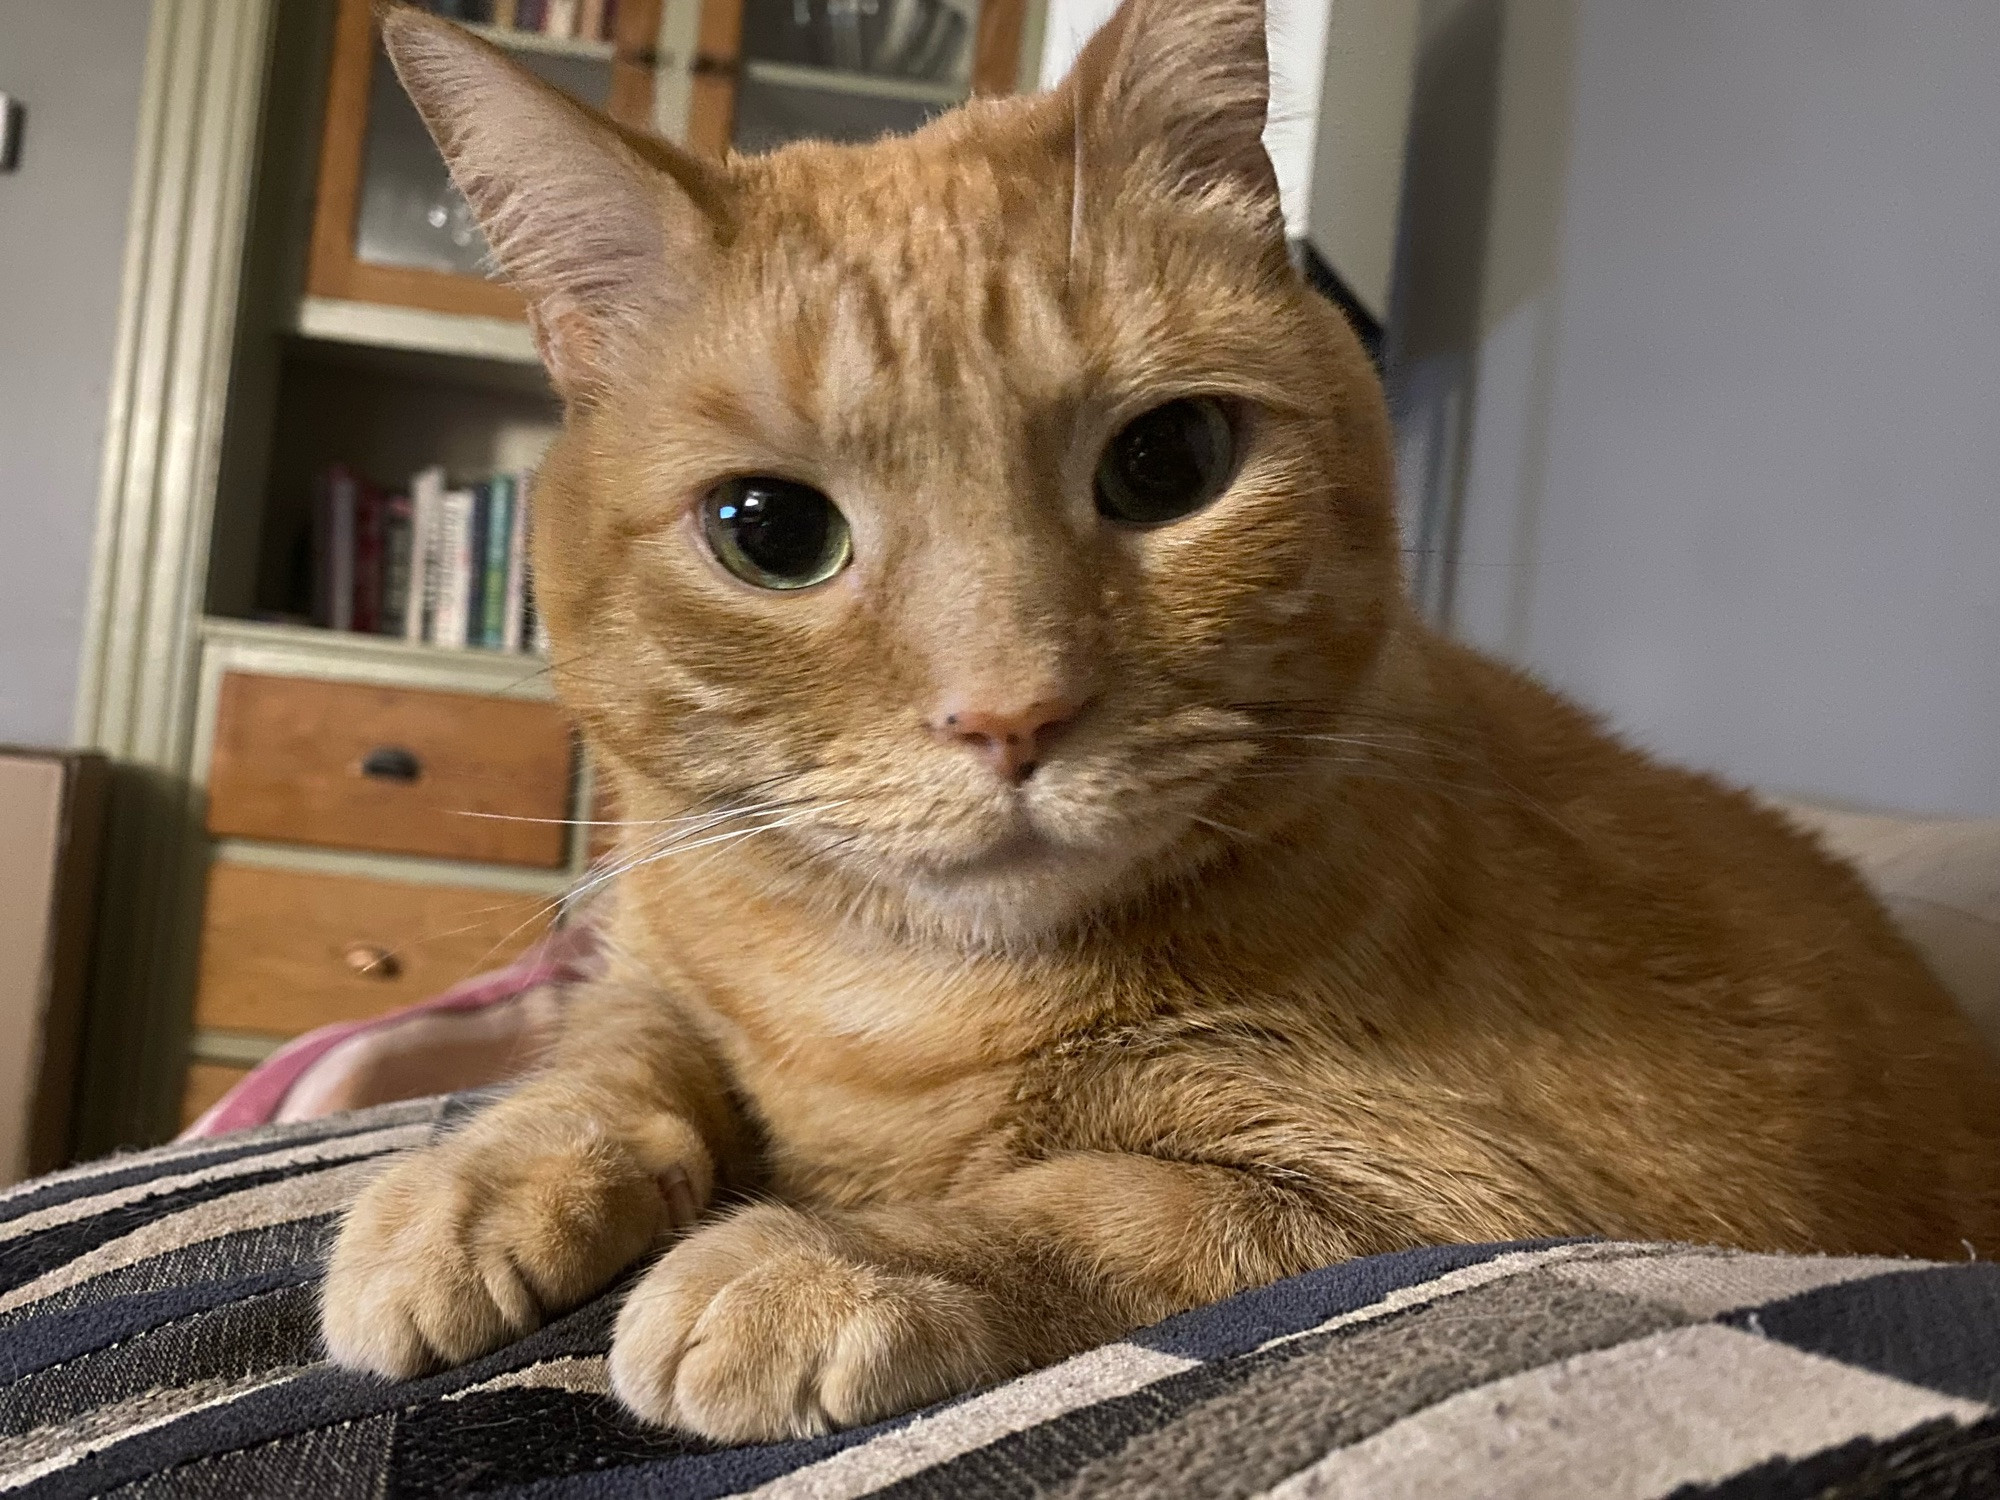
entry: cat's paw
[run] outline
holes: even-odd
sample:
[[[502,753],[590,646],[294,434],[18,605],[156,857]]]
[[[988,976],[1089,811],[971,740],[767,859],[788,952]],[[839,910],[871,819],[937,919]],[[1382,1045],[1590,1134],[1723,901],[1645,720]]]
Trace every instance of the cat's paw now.
[[[581,1303],[647,1251],[665,1232],[692,1224],[713,1185],[709,1159],[691,1129],[670,1121],[660,1134],[685,1137],[682,1152],[640,1151],[586,1120],[503,1116],[504,1105],[459,1136],[396,1161],[361,1194],[347,1215],[330,1261],[321,1296],[322,1335],[329,1355],[345,1367],[401,1378],[464,1361],[535,1330],[548,1315]]]
[[[704,1228],[668,1252],[631,1293],[618,1319],[609,1362],[613,1390],[641,1418],[730,1444],[804,1437],[883,1418],[977,1386],[1001,1375],[994,1336],[979,1295],[942,1278],[873,1266],[819,1220],[767,1204]]]

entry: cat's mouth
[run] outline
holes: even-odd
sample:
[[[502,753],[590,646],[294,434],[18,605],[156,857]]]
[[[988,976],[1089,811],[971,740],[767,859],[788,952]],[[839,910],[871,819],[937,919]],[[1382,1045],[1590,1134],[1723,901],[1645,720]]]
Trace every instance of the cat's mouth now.
[[[1017,917],[1040,911],[1044,917],[1086,905],[1129,877],[1136,851],[1125,837],[1089,837],[1109,830],[1052,829],[1026,811],[983,839],[953,848],[933,850],[905,867],[912,886],[952,905],[967,903],[994,911],[1014,909]]]
[[[946,882],[974,881],[1047,870],[1077,857],[1082,851],[1067,849],[1025,824],[998,837],[977,848],[926,861],[921,873],[930,878]]]

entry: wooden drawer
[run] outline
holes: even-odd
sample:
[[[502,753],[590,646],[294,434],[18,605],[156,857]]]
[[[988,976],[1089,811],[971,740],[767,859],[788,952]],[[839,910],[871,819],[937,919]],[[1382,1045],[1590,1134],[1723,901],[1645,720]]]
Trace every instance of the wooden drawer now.
[[[203,1114],[248,1074],[250,1069],[196,1061],[189,1064],[185,1075],[179,1124],[184,1129]]]
[[[502,965],[544,934],[552,915],[552,898],[537,894],[396,882],[219,863],[210,868],[195,1016],[197,1026],[289,1037],[328,1023],[361,1019],[428,998],[479,972]]]
[[[208,830],[216,835],[552,868],[564,863],[573,748],[562,714],[553,703],[230,672],[222,681],[208,788]]]

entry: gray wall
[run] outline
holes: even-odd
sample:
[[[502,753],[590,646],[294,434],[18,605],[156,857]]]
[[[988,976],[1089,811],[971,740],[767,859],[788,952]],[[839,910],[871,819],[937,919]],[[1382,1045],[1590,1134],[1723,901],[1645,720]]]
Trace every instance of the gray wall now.
[[[71,738],[149,13],[146,0],[0,0],[0,89],[24,100],[29,111],[20,171],[0,176],[0,742],[66,744]]]
[[[1439,38],[1480,34],[1462,11],[1496,12],[1492,102],[1455,174],[1412,163],[1405,229],[1450,222],[1483,193],[1475,268],[1450,272],[1451,254],[1404,255],[1405,268],[1447,263],[1439,285],[1399,285],[1398,325],[1414,331],[1399,378],[1407,508],[1432,513],[1427,544],[1450,562],[1431,594],[1462,633],[1540,671],[1650,746],[1757,786],[1921,810],[2000,815],[2000,85],[2000,7],[1989,0],[1681,0],[1468,0]],[[1450,98],[1419,74],[1418,128],[1467,140],[1463,61],[1429,71],[1458,85]],[[1471,312],[1453,273],[1478,281]]]

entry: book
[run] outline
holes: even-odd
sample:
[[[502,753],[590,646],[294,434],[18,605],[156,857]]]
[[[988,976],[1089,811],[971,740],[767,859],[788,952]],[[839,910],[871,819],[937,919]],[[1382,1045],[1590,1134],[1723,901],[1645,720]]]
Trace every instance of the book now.
[[[578,0],[545,0],[543,24],[540,30],[552,39],[572,40],[577,34]]]
[[[589,41],[599,41],[604,40],[605,0],[579,0],[575,24],[577,37]]]
[[[507,652],[520,652],[524,645],[529,524],[527,475],[517,475],[512,479],[513,501],[503,612],[503,632],[499,647]]]
[[[466,556],[467,587],[466,628],[462,645],[483,647],[487,547],[492,517],[492,482],[488,480],[472,484],[473,505]]]
[[[343,465],[336,464],[321,473],[315,484],[313,515],[313,623],[324,628],[349,631],[353,623],[358,478]]]
[[[516,0],[493,0],[491,24],[497,28],[512,29],[516,27]]]
[[[598,40],[616,42],[618,39],[618,10],[619,0],[603,0],[603,16],[598,36]]]
[[[545,627],[540,615],[533,585],[532,570],[530,570],[526,587],[523,612],[524,618],[523,630],[527,649],[530,653],[546,656],[549,648]]]
[[[412,572],[412,510],[409,496],[385,496],[382,507],[382,570],[381,593],[378,615],[378,631],[386,635],[399,636],[404,635]]]
[[[480,595],[481,602],[479,644],[490,649],[500,649],[504,640],[511,536],[515,521],[515,481],[512,475],[495,475],[488,483],[489,513],[482,563],[484,574]]]
[[[412,524],[411,575],[407,593],[403,635],[408,642],[423,642],[432,639],[432,628],[440,586],[440,539],[444,490],[444,470],[435,466],[419,472],[412,480]]]
[[[382,601],[384,509],[387,497],[372,483],[364,481],[359,483],[355,519],[355,546],[350,629],[359,633],[378,634]]]
[[[429,638],[434,644],[451,647],[466,646],[472,579],[472,531],[477,497],[472,489],[456,489],[445,492],[440,509],[438,556],[438,592]]]
[[[306,559],[310,567],[308,617],[313,626],[330,629],[332,614],[332,507],[330,477],[327,472],[314,476],[308,518],[309,533]]]

